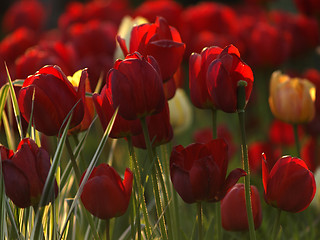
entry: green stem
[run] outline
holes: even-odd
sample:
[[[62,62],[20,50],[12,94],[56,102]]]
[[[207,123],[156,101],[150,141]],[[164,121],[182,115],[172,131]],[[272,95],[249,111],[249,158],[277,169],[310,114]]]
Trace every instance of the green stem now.
[[[215,217],[216,219],[215,224],[216,234],[216,238],[217,240],[221,240],[223,236],[222,233],[221,215],[221,203],[220,201],[215,203]]]
[[[140,204],[141,201],[142,209],[142,213],[145,221],[145,225],[146,239],[150,239],[152,235],[150,223],[144,194],[143,187],[141,183],[141,178],[140,169],[133,146],[131,136],[127,137],[129,152],[132,159],[132,163],[135,176],[136,184],[138,192],[138,197],[137,201],[140,201],[137,205],[141,205]],[[138,214],[139,212],[135,213]],[[139,207],[137,210],[138,211]]]
[[[201,202],[199,202],[197,203],[198,213],[198,240],[202,240],[203,239],[202,230],[202,207]]]
[[[296,124],[291,125],[293,126],[294,135],[295,139],[296,149],[298,158],[300,158],[300,145],[298,131],[298,125]]]
[[[271,238],[272,240],[276,240],[279,232],[280,225],[281,209],[278,208],[277,211],[277,216],[275,221],[274,224],[272,232],[272,236]]]
[[[152,181],[155,200],[157,214],[160,219],[159,218],[160,229],[162,237],[161,239],[167,240],[168,239],[165,222],[165,219],[162,213],[163,213],[163,209],[161,200],[160,196],[159,187],[157,179],[157,173],[155,165],[156,165],[156,161],[152,151],[152,147],[149,135],[149,133],[145,117],[143,117],[140,119],[143,131],[145,141],[149,159],[153,164],[151,168],[151,177]]]
[[[212,127],[213,139],[216,139],[217,137],[217,115],[218,111],[216,109],[212,109]]]
[[[106,240],[110,240],[110,219],[106,219]]]
[[[242,81],[241,80],[239,84],[238,82],[238,114],[241,133],[242,145],[241,144],[242,151],[243,169],[246,171],[247,175],[246,175],[244,180],[245,188],[245,195],[246,207],[248,219],[249,226],[250,240],[255,240],[256,238],[254,223],[253,217],[251,200],[250,177],[250,172],[248,156],[248,152],[246,139],[245,124],[245,105],[246,101],[245,96],[245,86],[246,82]]]
[[[68,136],[66,139],[66,145],[69,156],[72,164],[73,170],[74,170],[77,183],[79,185],[81,177],[81,174],[79,169],[75,158],[73,152],[72,148],[69,141]]]

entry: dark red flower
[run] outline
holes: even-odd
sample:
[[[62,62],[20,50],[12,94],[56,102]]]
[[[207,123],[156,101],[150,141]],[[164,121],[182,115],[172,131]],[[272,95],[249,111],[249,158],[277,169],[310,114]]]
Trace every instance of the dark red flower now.
[[[248,231],[249,229],[247,214],[246,208],[244,183],[238,183],[232,187],[226,195],[221,202],[221,215],[222,225],[225,230],[230,231]],[[251,186],[251,195],[252,209],[255,229],[259,228],[262,222],[262,211],[260,198],[258,190],[255,186]]]
[[[129,53],[132,53],[136,51],[140,53],[145,57],[149,55],[153,56],[159,64],[161,75],[163,82],[167,81],[172,77],[179,67],[181,63],[185,49],[185,44],[181,40],[179,32],[174,28],[168,25],[167,21],[161,17],[157,17],[155,23],[151,24],[143,24],[133,27],[131,34],[130,43],[130,51],[128,51],[124,40],[119,37],[117,39],[123,51],[125,56]]]
[[[107,85],[105,85],[100,94],[96,94],[96,93],[92,96],[96,111],[98,115],[103,128],[105,130],[115,111],[112,105],[111,92],[108,91]],[[139,119],[133,120],[126,120],[118,114],[113,125],[110,135],[111,138],[121,138],[138,134],[142,131]]]
[[[228,158],[227,145],[223,139],[216,139],[204,144],[197,143],[189,145],[185,148],[181,145],[174,147],[170,157],[170,170],[171,180],[175,189],[181,197],[186,203],[192,203],[202,201],[216,202],[221,200],[227,192],[238,180],[242,176],[246,175],[245,171],[239,168],[232,170],[226,179],[228,163]]]
[[[64,121],[68,114],[74,106],[70,128],[74,127],[82,121],[84,113],[84,105],[83,105],[85,94],[85,82],[87,75],[85,69],[82,73],[81,79],[77,90],[72,85],[58,66],[45,66],[33,75],[30,75],[24,82],[18,97],[18,103],[22,116],[29,122],[31,114],[33,93],[34,94],[33,125],[38,131],[50,136],[57,135]]]
[[[127,168],[124,175],[124,180],[122,180],[117,172],[111,167],[107,163],[103,163],[98,166],[94,168],[92,172],[84,186],[83,190],[81,194],[81,199],[83,204],[88,211],[95,216],[102,219],[108,219],[119,216],[123,215],[126,211],[128,207],[131,195],[132,190],[132,186],[133,176],[132,172]],[[86,172],[84,172],[81,179],[81,183]]]
[[[47,41],[42,41],[37,45],[30,48],[22,55],[15,61],[16,73],[16,78],[24,79],[36,72],[39,69],[46,65],[58,65],[66,75],[71,75],[80,68],[78,68],[79,64],[75,50],[73,46],[69,44],[65,44],[59,41],[55,41],[51,42]]]
[[[0,145],[2,164],[2,168],[6,193],[16,206],[23,208],[31,206],[38,207],[45,182],[51,166],[49,153],[41,147],[39,148],[35,142],[32,139],[26,138],[21,140],[15,153]],[[58,192],[57,183],[55,182],[54,188],[55,196],[57,196]],[[43,205],[49,204],[47,202]]]
[[[164,108],[163,109],[160,113],[149,116],[146,118],[149,134],[150,141],[152,142],[152,146],[154,147],[170,142],[173,137],[173,131],[172,127],[170,123],[170,117],[168,104],[166,103]],[[132,137],[132,141],[133,145],[134,146],[138,148],[146,149],[146,146],[144,136],[141,132],[140,134]]]
[[[88,72],[90,81],[90,86],[93,91],[95,89],[99,78],[102,74],[103,80],[106,75],[109,69],[111,69],[113,65],[113,57],[116,45],[115,37],[117,32],[116,27],[113,23],[109,22],[101,22],[97,20],[93,20],[85,23],[78,23],[73,25],[69,28],[65,38],[67,43],[73,46],[77,55],[79,64],[77,69],[88,68]]]
[[[300,212],[307,208],[311,202],[316,192],[316,186],[314,177],[312,173],[308,168],[304,161],[298,158],[289,156],[284,156],[277,161],[273,167],[270,167],[264,155],[262,161],[262,174],[265,200],[268,204],[279,209],[290,212]]]
[[[25,27],[37,31],[41,30],[45,23],[45,19],[47,14],[44,7],[40,1],[34,0],[18,0],[7,10],[3,19],[3,29],[10,32],[15,30],[21,27]]]
[[[215,103],[213,99],[209,93],[209,91],[206,78],[209,65],[215,60],[222,51],[221,47],[209,47],[211,48],[206,48],[202,50],[201,54],[194,53],[190,56],[189,63],[189,80],[190,96],[193,104],[198,108],[215,108]]]
[[[137,52],[133,54],[127,55],[125,59],[116,61],[114,67],[109,72],[107,78],[107,85],[110,92],[111,90],[113,108],[116,109],[119,105],[119,114],[124,118],[128,120],[132,120],[154,114],[159,113],[163,108],[165,103],[165,99],[159,67],[156,61],[152,56],[144,57]]]
[[[216,60],[212,61],[208,67],[206,75],[206,80],[208,88],[209,93],[214,102],[216,108],[228,113],[237,112],[237,95],[238,83],[240,80],[244,81],[248,84],[245,88],[246,102],[248,102],[252,90],[253,84],[253,74],[251,68],[247,65],[241,60],[239,51],[235,46],[231,45],[225,47],[222,52],[218,55]]]

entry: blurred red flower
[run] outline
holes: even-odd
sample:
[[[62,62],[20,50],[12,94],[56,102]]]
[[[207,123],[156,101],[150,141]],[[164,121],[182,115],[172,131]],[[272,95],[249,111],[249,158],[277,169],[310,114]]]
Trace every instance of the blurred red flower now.
[[[243,183],[238,183],[233,186],[222,200],[221,203],[221,218],[223,228],[228,231],[248,231],[249,229],[245,199],[245,192]],[[258,190],[255,186],[251,186],[251,195],[252,209],[255,229],[259,228],[262,222],[262,211],[260,198]]]
[[[36,0],[21,0],[14,2],[10,7],[5,13],[2,25],[4,30],[8,32],[14,31],[20,27],[25,27],[31,29],[35,31],[40,31],[45,24],[46,17],[47,13],[45,8],[40,1]]]

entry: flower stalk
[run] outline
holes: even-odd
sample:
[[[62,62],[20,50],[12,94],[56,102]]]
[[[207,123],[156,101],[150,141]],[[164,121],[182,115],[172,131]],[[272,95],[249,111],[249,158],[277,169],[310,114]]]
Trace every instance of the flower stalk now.
[[[255,240],[256,238],[253,216],[251,199],[250,186],[250,172],[248,156],[248,151],[246,139],[245,126],[245,111],[246,101],[245,88],[248,84],[244,81],[239,80],[238,84],[237,101],[238,107],[238,115],[241,132],[242,146],[241,144],[242,154],[242,162],[244,171],[247,173],[244,180],[245,188],[245,193],[246,207],[248,219],[249,226],[250,240]]]

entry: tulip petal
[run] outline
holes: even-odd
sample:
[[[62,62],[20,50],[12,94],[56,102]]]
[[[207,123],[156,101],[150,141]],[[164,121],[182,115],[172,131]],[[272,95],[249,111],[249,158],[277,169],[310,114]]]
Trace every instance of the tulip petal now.
[[[129,202],[132,190],[133,176],[133,174],[129,168],[126,168],[124,175],[123,185],[124,187],[128,202]]]
[[[223,198],[230,188],[231,188],[236,184],[240,177],[246,176],[247,174],[243,169],[237,168],[230,172],[225,182],[222,192],[221,199]]]
[[[25,208],[30,206],[31,205],[30,196],[30,192],[28,180],[21,170],[14,165],[10,160],[6,160],[2,161],[2,168],[5,187],[6,193],[8,197],[12,200],[15,205],[21,208]]]

